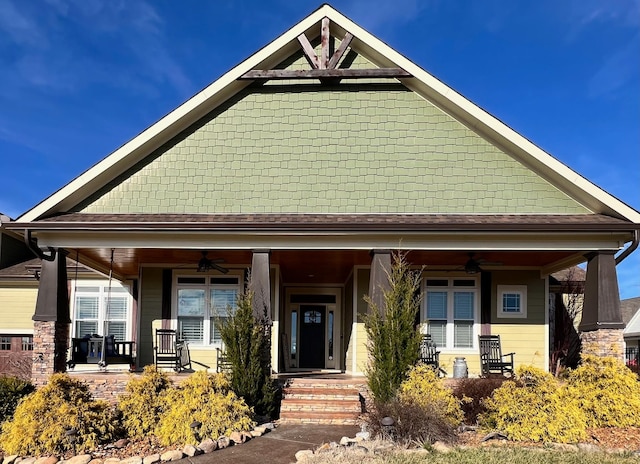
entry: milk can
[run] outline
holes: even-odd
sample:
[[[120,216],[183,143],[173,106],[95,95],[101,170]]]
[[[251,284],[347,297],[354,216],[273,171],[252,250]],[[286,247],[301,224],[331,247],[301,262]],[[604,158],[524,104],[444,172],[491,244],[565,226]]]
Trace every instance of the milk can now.
[[[468,369],[466,361],[464,357],[456,357],[454,362],[453,369],[453,378],[468,378]]]

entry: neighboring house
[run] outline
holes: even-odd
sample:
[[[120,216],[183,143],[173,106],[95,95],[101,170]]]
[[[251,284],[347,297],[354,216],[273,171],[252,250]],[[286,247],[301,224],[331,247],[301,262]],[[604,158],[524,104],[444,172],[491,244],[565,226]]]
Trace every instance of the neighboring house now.
[[[626,325],[623,333],[624,337],[625,346],[627,354],[626,356],[627,360],[635,357],[637,362],[638,353],[640,350],[640,297],[626,299],[621,301],[621,310],[623,319]]]
[[[637,245],[640,213],[601,190],[326,4],[119,149],[5,227],[46,251],[34,320],[39,339],[56,347],[34,366],[34,378],[63,368],[55,354],[68,343],[63,334],[71,319],[64,295],[67,277],[62,257],[66,254],[101,272],[130,283],[137,309],[126,315],[132,326],[126,328],[137,343],[137,365],[153,364],[153,326],[173,327],[189,342],[193,365],[214,369],[220,340],[215,323],[242,290],[250,268],[256,313],[264,311],[273,322],[272,359],[275,372],[320,369],[362,374],[368,361],[363,317],[369,311],[362,297],[368,294],[381,305],[392,250],[403,250],[413,265],[424,266],[420,318],[442,352],[440,359],[450,373],[454,357],[466,356],[471,374],[479,373],[478,334],[500,334],[505,352],[516,352],[516,363],[549,368],[549,274],[587,260],[583,316],[580,327],[595,352],[621,355],[623,323],[620,312],[615,264],[628,255],[614,256],[627,244]],[[83,325],[75,314],[74,331]]]

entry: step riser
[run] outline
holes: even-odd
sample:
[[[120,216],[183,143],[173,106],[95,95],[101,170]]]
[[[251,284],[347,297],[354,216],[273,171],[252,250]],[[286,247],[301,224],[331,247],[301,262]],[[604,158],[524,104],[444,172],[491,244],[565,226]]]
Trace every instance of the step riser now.
[[[333,381],[324,382],[316,380],[311,381],[297,379],[289,383],[284,389],[279,422],[295,424],[334,424],[355,425],[361,412],[361,406],[359,390],[361,386],[353,383],[341,383]]]

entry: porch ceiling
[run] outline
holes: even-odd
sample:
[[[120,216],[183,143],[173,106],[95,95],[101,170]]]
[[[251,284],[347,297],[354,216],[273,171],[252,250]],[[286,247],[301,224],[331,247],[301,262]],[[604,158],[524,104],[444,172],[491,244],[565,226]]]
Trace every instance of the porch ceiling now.
[[[271,263],[280,267],[282,282],[288,284],[341,284],[345,282],[354,266],[359,265],[367,266],[372,262],[368,251],[360,250],[273,250],[271,254]],[[134,278],[138,275],[140,266],[153,266],[195,270],[201,255],[201,250],[188,250],[119,248],[114,250],[114,275],[123,278]],[[512,268],[541,268],[575,257],[575,251],[511,252],[483,251],[475,253],[474,258],[481,260],[481,267],[489,269]],[[411,251],[406,255],[409,263],[426,264],[426,270],[461,271],[469,258],[468,251]],[[209,259],[224,258],[223,266],[238,269],[245,269],[251,265],[252,255],[251,250],[217,250],[209,249],[208,254]],[[75,259],[77,251],[81,262],[98,268],[103,272],[108,272],[111,253],[109,248],[70,250],[70,258]]]

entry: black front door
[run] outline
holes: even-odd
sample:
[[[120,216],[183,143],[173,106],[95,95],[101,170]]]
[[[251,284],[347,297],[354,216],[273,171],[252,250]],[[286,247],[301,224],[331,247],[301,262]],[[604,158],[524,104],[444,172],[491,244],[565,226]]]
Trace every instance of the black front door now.
[[[301,305],[300,308],[301,321],[298,348],[299,346],[299,368],[325,368],[325,306],[319,305]]]

